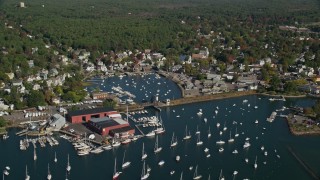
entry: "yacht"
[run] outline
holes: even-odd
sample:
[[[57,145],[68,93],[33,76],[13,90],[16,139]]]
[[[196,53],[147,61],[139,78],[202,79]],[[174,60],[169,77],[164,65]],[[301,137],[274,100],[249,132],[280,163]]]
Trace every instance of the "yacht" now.
[[[238,154],[238,151],[235,149],[232,153],[234,154]]]
[[[225,144],[225,141],[220,140],[215,143],[217,144]]]
[[[161,166],[163,166],[165,162],[166,161],[162,160],[160,161],[159,161],[158,165]]]
[[[170,175],[173,175],[175,172],[173,169],[170,173]]]
[[[264,154],[266,157],[268,155],[267,151],[265,151]]]
[[[209,152],[209,150],[210,149],[206,148],[204,150],[205,153]]]
[[[176,157],[176,161],[179,162],[181,158],[180,157],[178,154]]]
[[[248,163],[249,162],[248,158],[245,158],[245,162]]]
[[[255,120],[255,124],[258,124],[258,120]]]
[[[155,136],[156,133],[154,132],[156,131],[152,131],[148,133],[144,136],[150,137]]]
[[[207,118],[205,118],[203,119],[206,124],[207,122]]]
[[[247,148],[250,147],[251,144],[249,142],[245,142],[245,145],[244,143],[243,148]]]
[[[124,169],[128,167],[129,165],[130,167],[131,162],[129,161],[125,162],[125,152],[127,151],[124,151],[123,161],[122,165],[122,169]]]
[[[220,123],[218,123],[216,125],[218,129],[220,127]]]
[[[203,114],[202,109],[199,109],[199,113],[198,111],[197,115],[200,116]]]
[[[223,152],[225,150],[222,148],[223,147],[219,148],[219,152]]]

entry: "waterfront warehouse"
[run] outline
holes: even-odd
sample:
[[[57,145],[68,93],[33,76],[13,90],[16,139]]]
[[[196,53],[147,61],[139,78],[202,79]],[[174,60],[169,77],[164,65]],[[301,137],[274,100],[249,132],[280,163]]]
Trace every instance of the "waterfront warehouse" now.
[[[102,135],[110,135],[120,137],[126,137],[134,134],[134,128],[130,127],[129,123],[121,118],[118,117],[114,118],[107,117],[104,117],[100,118],[92,118],[89,122],[88,126],[98,133]]]

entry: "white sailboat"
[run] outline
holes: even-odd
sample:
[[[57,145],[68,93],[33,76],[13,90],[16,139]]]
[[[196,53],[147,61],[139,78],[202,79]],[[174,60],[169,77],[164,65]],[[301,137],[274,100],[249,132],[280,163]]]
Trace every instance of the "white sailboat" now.
[[[239,135],[237,132],[237,126],[235,132],[235,137],[238,137]]]
[[[122,165],[122,169],[124,169],[128,167],[129,165],[130,167],[131,162],[129,161],[125,162],[125,152],[127,151],[124,151],[123,161]]]
[[[66,169],[69,173],[71,169],[71,166],[69,160],[69,153],[68,155],[67,168]]]
[[[113,176],[113,180],[119,179],[118,178],[120,174],[121,174],[121,172],[117,172],[116,167],[116,159],[115,157],[114,171]]]
[[[208,134],[208,138],[212,137],[211,136],[210,126],[209,125]]]
[[[177,140],[174,135],[174,133],[173,131],[172,140],[171,138],[171,143],[170,147],[174,147],[178,144]]]
[[[55,151],[55,156],[54,161],[56,164],[57,160],[56,153]]]
[[[181,180],[183,180],[183,172],[181,172],[180,179]]]
[[[232,143],[230,142],[234,142],[234,140],[231,136],[231,130],[230,132],[230,137],[228,141],[228,142]]]
[[[157,135],[156,139],[154,151],[154,153],[159,153],[162,149],[162,147],[159,147],[158,144],[158,137]]]
[[[144,142],[143,144],[142,151],[142,155],[141,159],[144,160],[147,158],[147,155],[144,151]]]
[[[256,157],[254,165],[255,170],[258,166],[257,163],[257,155]]]
[[[196,142],[197,146],[199,146],[203,144],[203,143],[200,139],[200,134],[198,134],[197,143]]]
[[[182,139],[187,140],[191,138],[190,131],[188,135],[187,127],[186,125],[185,132],[185,137]]]
[[[26,164],[26,175],[25,180],[30,180],[30,176],[28,175],[27,166]]]
[[[52,179],[52,176],[50,172],[49,163],[48,165],[48,172],[47,179],[50,180]]]
[[[197,126],[197,130],[195,134],[200,134],[200,131],[198,129],[198,124]]]
[[[36,149],[34,147],[34,161],[36,161],[37,160]]]
[[[193,179],[196,180],[203,178],[202,177],[202,175],[198,175],[198,174],[197,170],[198,166],[197,164],[194,174]]]
[[[222,169],[221,168],[220,174],[218,179],[220,180],[224,180],[225,179],[222,173]]]
[[[142,180],[146,180],[149,176],[150,175],[149,171],[146,171],[145,166],[145,161],[144,161],[142,170],[141,179]]]
[[[226,123],[225,121],[223,131],[226,131],[227,130]]]
[[[160,123],[161,127],[156,129],[155,131],[154,129],[155,133],[156,134],[161,134],[165,132],[165,128],[163,124],[163,122],[161,116],[160,117]]]

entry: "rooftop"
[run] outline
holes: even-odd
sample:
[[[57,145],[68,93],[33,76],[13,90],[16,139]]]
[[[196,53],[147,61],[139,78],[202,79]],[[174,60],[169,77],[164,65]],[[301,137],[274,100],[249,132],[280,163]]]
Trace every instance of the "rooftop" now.
[[[114,109],[110,107],[102,107],[102,108],[86,109],[80,110],[70,111],[68,112],[68,116],[75,116],[84,115],[91,114],[95,114],[103,112],[114,111]]]

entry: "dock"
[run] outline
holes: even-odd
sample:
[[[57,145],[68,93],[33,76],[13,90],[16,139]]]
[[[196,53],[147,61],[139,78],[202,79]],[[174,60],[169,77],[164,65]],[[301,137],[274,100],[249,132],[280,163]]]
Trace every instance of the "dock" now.
[[[145,135],[141,129],[140,130],[139,125],[135,125],[135,126],[142,135],[145,136]]]
[[[21,136],[27,133],[28,129],[24,129],[16,133],[16,135]]]

